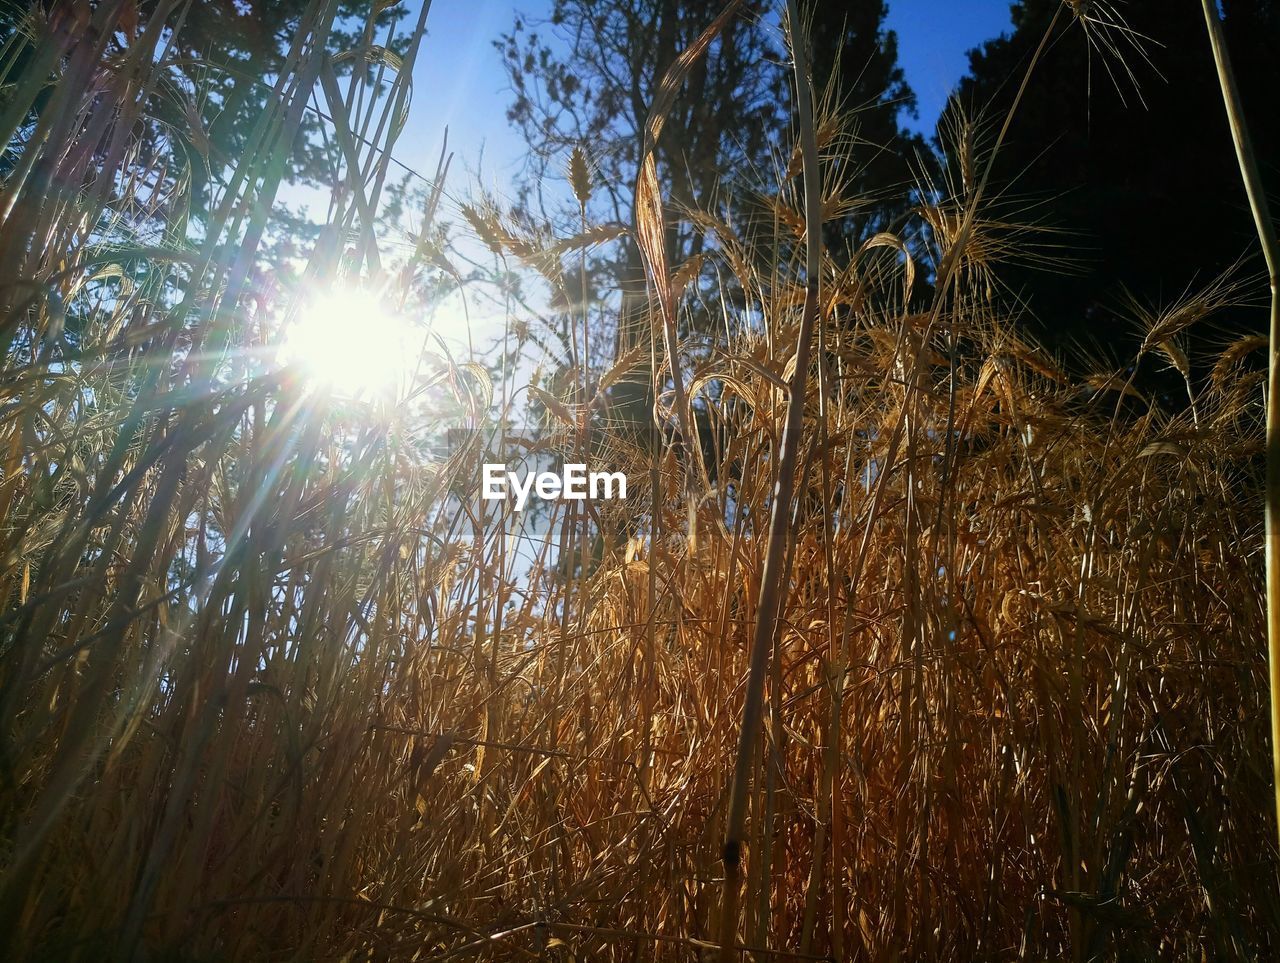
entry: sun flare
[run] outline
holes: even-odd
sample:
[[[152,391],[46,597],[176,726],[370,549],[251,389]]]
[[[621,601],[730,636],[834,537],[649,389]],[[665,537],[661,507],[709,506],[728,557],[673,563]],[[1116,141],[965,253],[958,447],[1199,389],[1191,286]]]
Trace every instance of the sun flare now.
[[[412,371],[421,348],[421,336],[406,319],[389,311],[373,292],[350,288],[341,288],[319,295],[308,303],[286,330],[281,349],[281,359],[286,365],[295,366],[310,380],[328,387],[345,397],[364,397],[392,394],[401,389]]]

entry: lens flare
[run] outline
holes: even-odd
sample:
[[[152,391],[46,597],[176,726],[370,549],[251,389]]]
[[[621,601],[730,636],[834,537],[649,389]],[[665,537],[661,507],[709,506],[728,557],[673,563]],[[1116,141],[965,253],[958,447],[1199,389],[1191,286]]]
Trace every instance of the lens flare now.
[[[413,368],[422,346],[421,337],[406,320],[388,311],[374,292],[349,288],[337,288],[317,296],[306,305],[286,330],[280,352],[282,363],[296,368],[308,379],[331,388],[335,393],[352,398],[391,395],[402,389]]]

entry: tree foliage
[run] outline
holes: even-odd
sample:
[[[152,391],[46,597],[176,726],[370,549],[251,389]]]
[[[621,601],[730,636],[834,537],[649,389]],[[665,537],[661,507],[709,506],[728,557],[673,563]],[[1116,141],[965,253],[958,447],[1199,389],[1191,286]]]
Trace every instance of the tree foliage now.
[[[1002,122],[1032,54],[1059,9],[1058,29],[1029,83],[993,172],[1004,214],[1067,233],[1043,238],[1042,254],[1058,261],[1049,272],[1040,258],[1025,258],[1001,271],[1010,291],[1026,303],[1034,328],[1054,345],[1126,357],[1145,334],[1117,320],[1136,304],[1147,308],[1175,303],[1191,285],[1208,281],[1256,251],[1256,237],[1242,189],[1199,4],[1148,0],[1063,6],[1059,0],[1023,0],[1014,6],[1014,30],[971,53],[971,66],[949,108],[953,124],[958,108],[972,118],[985,113],[989,129]],[[1270,0],[1224,0],[1225,26],[1259,156],[1270,165],[1264,173],[1273,194],[1280,184],[1280,117],[1270,102],[1280,87],[1280,9]],[[1261,310],[1238,309],[1221,317],[1231,328],[1261,330],[1266,317]],[[952,147],[949,161],[959,167],[964,158]],[[1245,268],[1256,274],[1256,257]]]
[[[507,116],[531,148],[527,175],[521,185],[521,201],[545,205],[542,180],[578,144],[589,150],[605,192],[597,213],[625,223],[631,219],[627,194],[634,181],[647,116],[659,82],[675,59],[724,8],[720,0],[555,0],[548,17],[539,21],[518,14],[511,31],[497,41],[514,96]],[[656,151],[659,170],[676,207],[711,209],[770,180],[791,121],[790,82],[782,30],[771,4],[748,2],[694,67],[669,113]],[[902,114],[914,109],[914,98],[897,64],[896,37],[883,27],[884,3],[868,2],[849,5],[814,4],[808,12],[816,39],[815,64],[820,86],[831,79],[829,106],[857,110],[859,135],[866,144],[866,164],[840,174],[860,195],[900,206],[907,192],[914,141],[901,127]]]

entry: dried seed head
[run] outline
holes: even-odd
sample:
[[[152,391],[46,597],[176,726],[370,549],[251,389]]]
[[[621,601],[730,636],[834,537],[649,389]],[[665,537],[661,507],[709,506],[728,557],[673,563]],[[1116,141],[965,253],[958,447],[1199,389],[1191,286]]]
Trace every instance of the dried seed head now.
[[[590,198],[592,191],[592,179],[590,162],[584,149],[579,145],[574,147],[570,155],[568,166],[568,176],[574,194],[580,205],[585,206]]]
[[[480,240],[495,254],[500,254],[504,247],[504,232],[495,211],[487,204],[478,205],[462,204],[461,209],[462,213]]]
[[[1185,352],[1175,339],[1170,338],[1159,342],[1157,346],[1169,361],[1170,365],[1175,369],[1186,379],[1191,379],[1191,371],[1188,357]]]

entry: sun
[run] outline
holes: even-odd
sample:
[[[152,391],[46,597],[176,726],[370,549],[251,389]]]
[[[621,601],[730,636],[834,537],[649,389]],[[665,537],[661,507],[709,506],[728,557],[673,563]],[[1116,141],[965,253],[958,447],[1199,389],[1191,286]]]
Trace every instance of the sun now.
[[[344,287],[332,289],[309,299],[286,329],[279,354],[283,363],[298,370],[306,379],[331,389],[336,394],[353,398],[385,397],[401,391],[412,374],[422,347],[422,337],[406,319],[391,312],[373,291]]]

